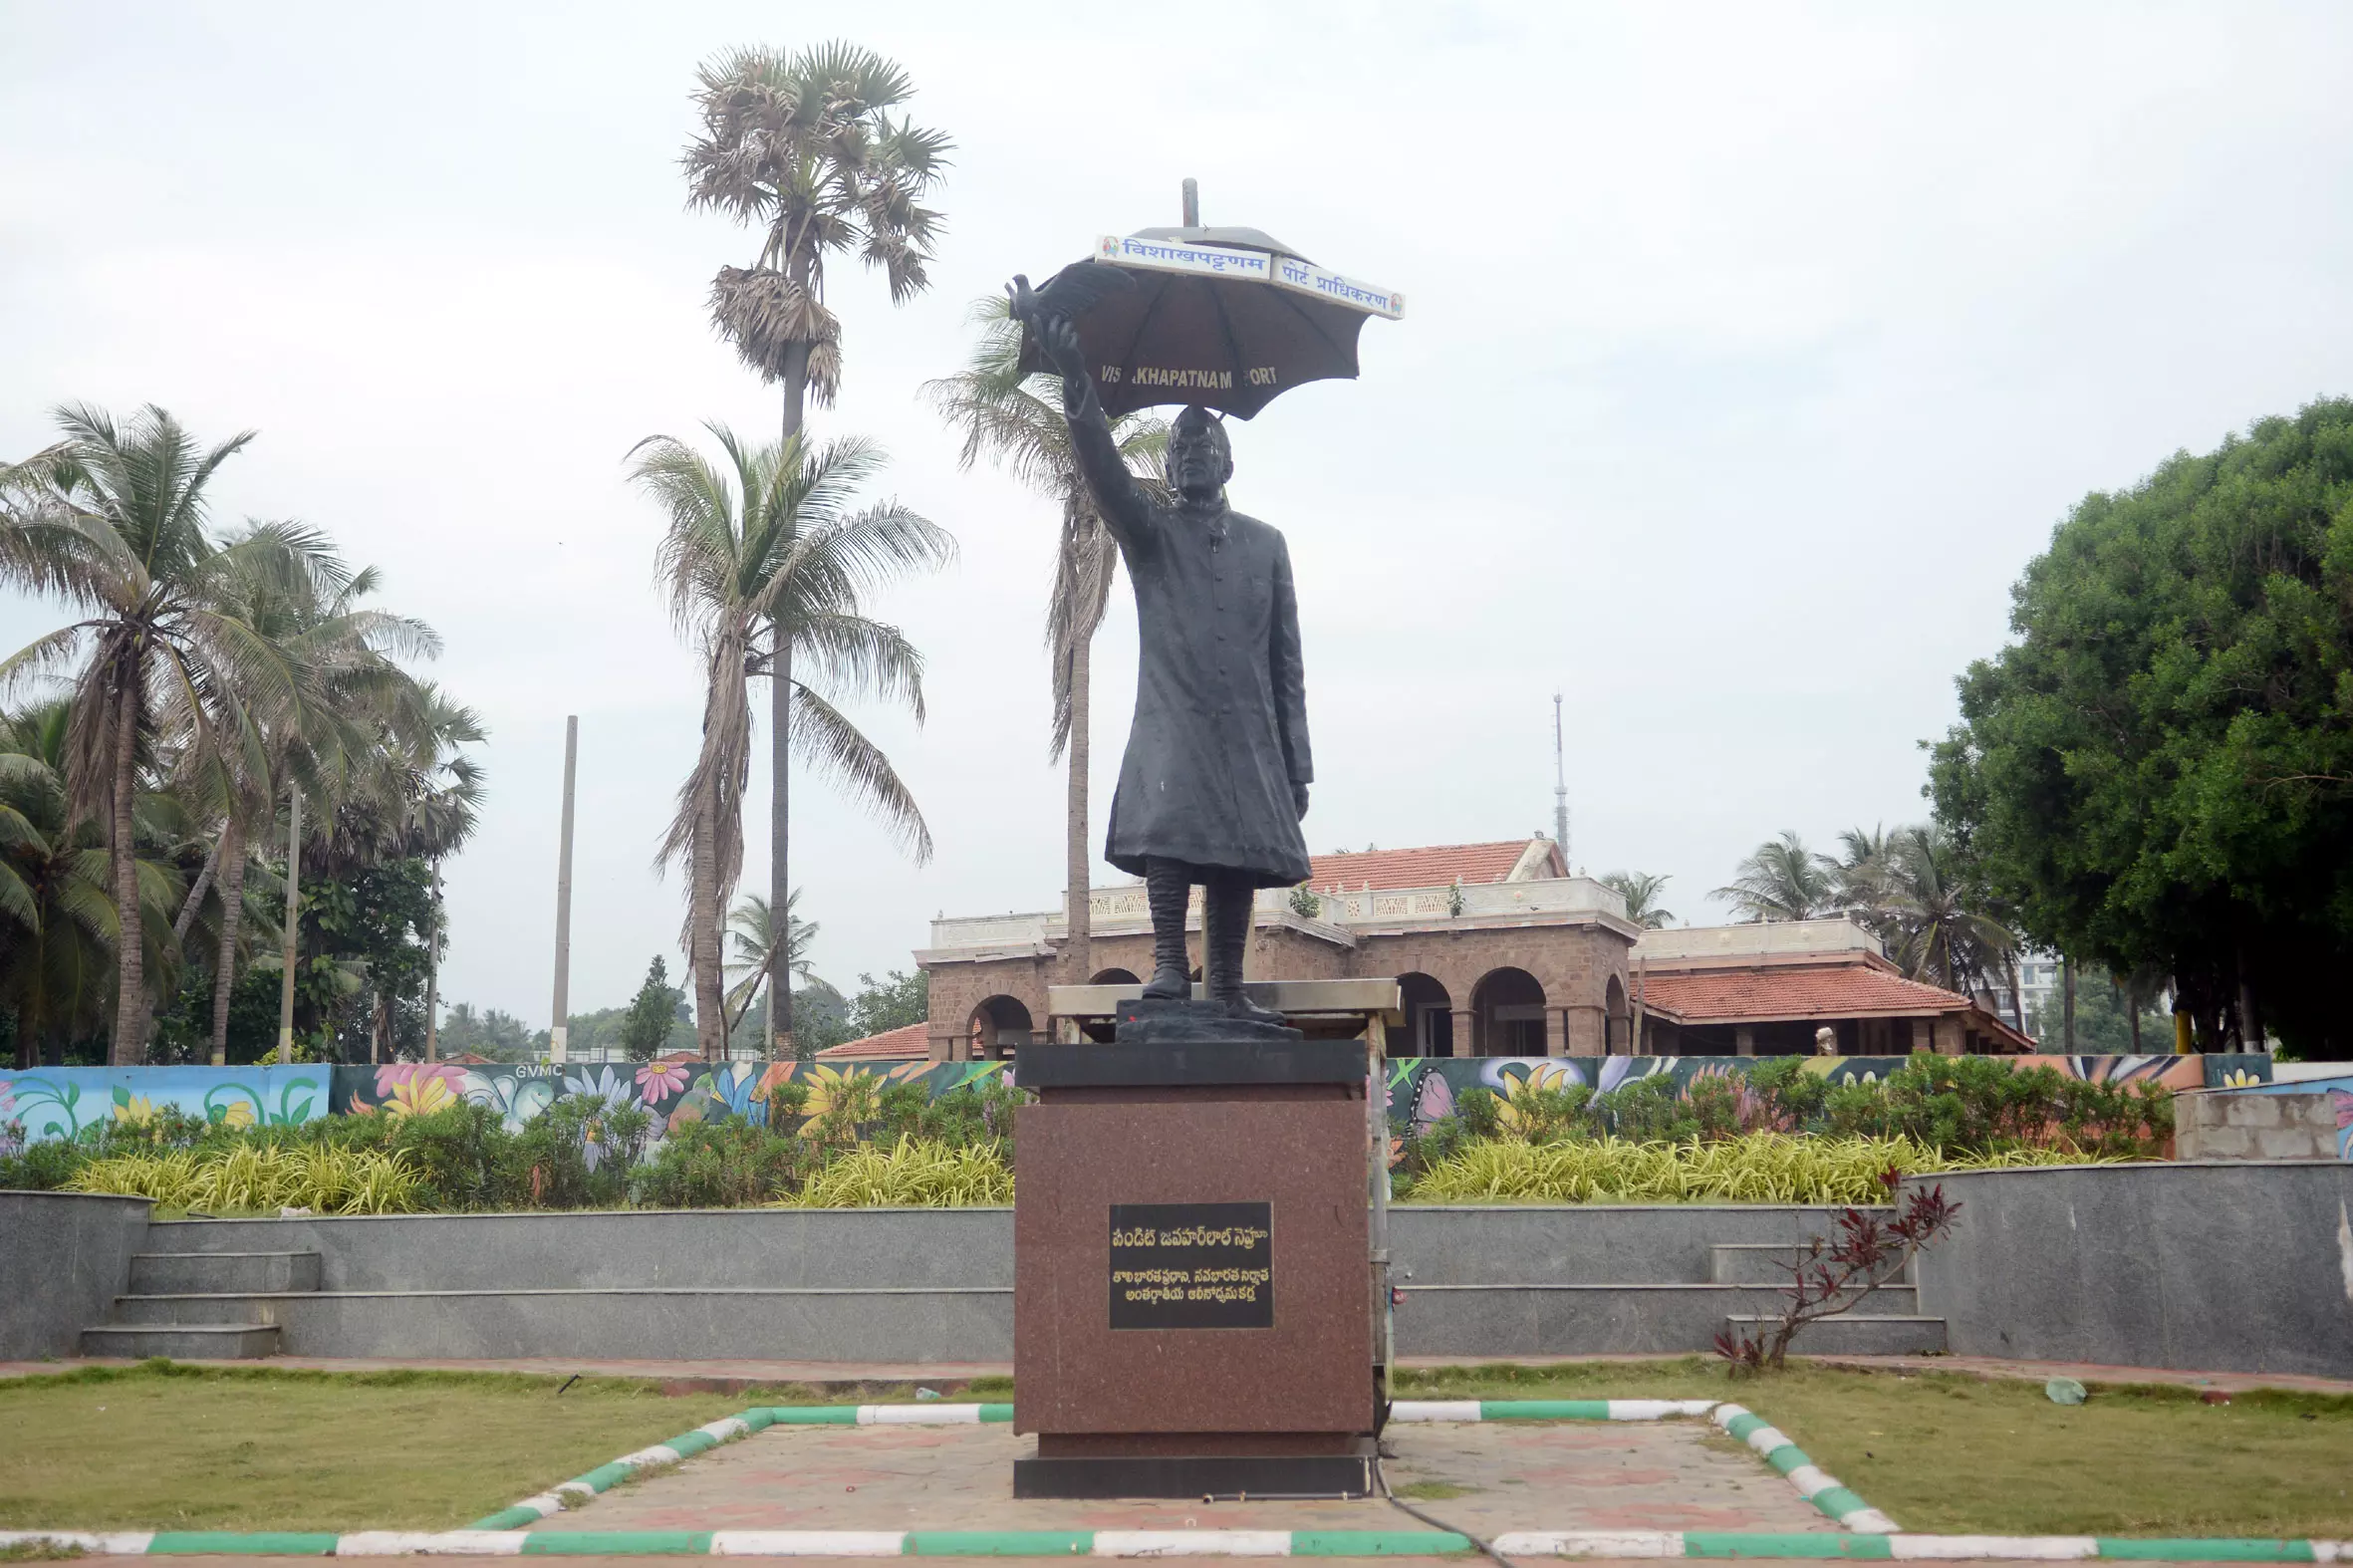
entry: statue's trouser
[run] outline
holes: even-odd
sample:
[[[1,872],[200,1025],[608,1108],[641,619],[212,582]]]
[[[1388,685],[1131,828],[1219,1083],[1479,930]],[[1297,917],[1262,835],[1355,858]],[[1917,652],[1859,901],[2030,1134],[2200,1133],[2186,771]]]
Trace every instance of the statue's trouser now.
[[[1184,918],[1192,885],[1204,887],[1205,986],[1210,999],[1231,1004],[1243,1002],[1242,975],[1256,888],[1250,882],[1178,861],[1154,856],[1147,861],[1147,895],[1155,932],[1155,972],[1144,993],[1149,997],[1179,998],[1190,995]]]

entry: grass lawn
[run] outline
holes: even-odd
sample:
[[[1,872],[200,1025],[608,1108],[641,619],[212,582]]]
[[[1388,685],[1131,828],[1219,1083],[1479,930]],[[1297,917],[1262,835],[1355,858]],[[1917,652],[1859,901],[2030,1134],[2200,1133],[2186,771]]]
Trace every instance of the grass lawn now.
[[[583,1379],[558,1396],[559,1378],[415,1372],[337,1374],[145,1366],[0,1379],[0,1528],[315,1529],[456,1528],[618,1456],[758,1403],[823,1403],[812,1391],[662,1397],[647,1382]]]
[[[1482,1367],[1400,1374],[1399,1398],[1710,1398],[1739,1402],[1786,1433],[1819,1464],[1909,1530],[1949,1533],[2353,1537],[2353,1397],[2268,1392],[2237,1395],[2227,1407],[2203,1405],[2196,1391],[2152,1385],[2094,1386],[2086,1405],[2070,1408],[2051,1404],[2038,1383],[1932,1374],[1905,1376],[1794,1366],[1784,1374],[1735,1381],[1706,1359],[1542,1368]]]

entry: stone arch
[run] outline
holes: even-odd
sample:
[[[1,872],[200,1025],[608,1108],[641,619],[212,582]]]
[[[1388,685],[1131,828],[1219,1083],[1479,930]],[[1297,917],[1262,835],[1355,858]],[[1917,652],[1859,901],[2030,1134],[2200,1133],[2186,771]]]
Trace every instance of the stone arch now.
[[[1539,1056],[1547,1054],[1544,987],[1528,970],[1506,965],[1486,971],[1471,992],[1472,1054],[1487,1056]]]
[[[967,1022],[966,1034],[972,1060],[1010,1058],[1016,1045],[1028,1043],[1034,1038],[1034,1020],[1029,1008],[1019,998],[999,993],[985,999],[975,1006]]]
[[[1454,1055],[1461,1047],[1453,1040],[1453,1001],[1445,985],[1434,976],[1418,970],[1398,975],[1405,1025],[1391,1040],[1389,1052],[1392,1056],[1444,1057]]]
[[[1097,971],[1086,983],[1093,985],[1133,985],[1142,983],[1140,977],[1129,969],[1114,967]]]
[[[1605,995],[1605,1027],[1604,1054],[1636,1054],[1636,1045],[1631,1036],[1632,1016],[1628,993],[1621,977],[1613,972],[1608,979]]]

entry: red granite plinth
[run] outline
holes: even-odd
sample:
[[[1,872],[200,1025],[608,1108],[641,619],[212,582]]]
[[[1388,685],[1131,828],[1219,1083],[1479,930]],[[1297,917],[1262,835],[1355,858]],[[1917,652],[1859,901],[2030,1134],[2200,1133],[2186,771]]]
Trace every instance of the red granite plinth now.
[[[1362,1043],[1312,1041],[1284,1045],[1095,1045],[1023,1048],[1015,1079],[1040,1097],[1017,1114],[1014,1430],[1039,1435],[1038,1455],[1016,1463],[1016,1496],[1137,1496],[1363,1490],[1376,1421],[1373,1282],[1368,1253],[1366,1064]]]

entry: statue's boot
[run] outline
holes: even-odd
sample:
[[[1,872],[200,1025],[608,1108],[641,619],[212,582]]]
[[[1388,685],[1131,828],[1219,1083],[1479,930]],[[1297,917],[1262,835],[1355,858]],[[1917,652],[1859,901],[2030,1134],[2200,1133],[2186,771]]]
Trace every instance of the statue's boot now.
[[[1192,993],[1185,939],[1185,915],[1192,883],[1191,867],[1178,862],[1154,859],[1147,864],[1147,891],[1154,931],[1155,972],[1141,994],[1145,999],[1164,1000],[1188,999]]]
[[[1235,1018],[1266,1025],[1287,1026],[1284,1015],[1261,1007],[1249,1000],[1243,988],[1244,959],[1256,890],[1239,883],[1212,883],[1205,888],[1205,981],[1209,999],[1222,1005]]]

